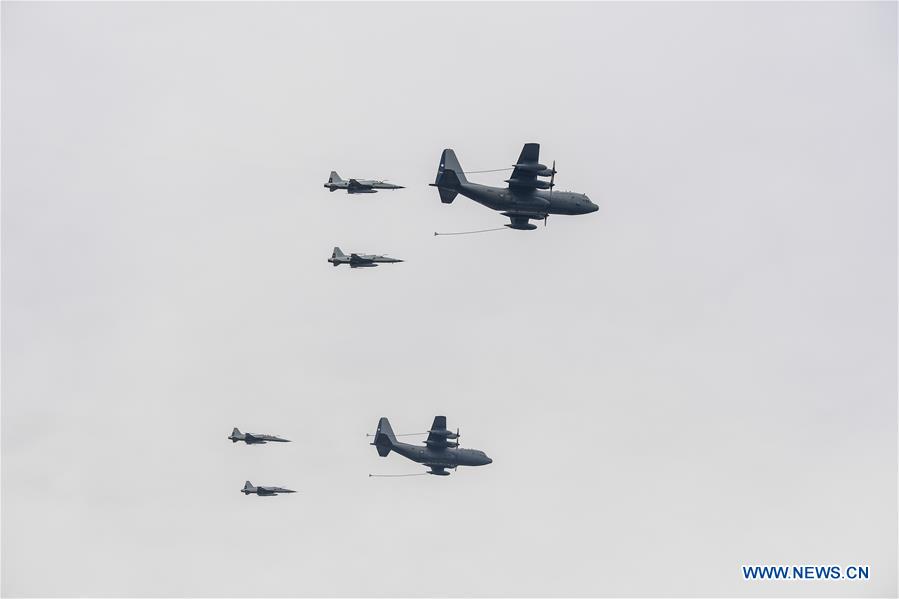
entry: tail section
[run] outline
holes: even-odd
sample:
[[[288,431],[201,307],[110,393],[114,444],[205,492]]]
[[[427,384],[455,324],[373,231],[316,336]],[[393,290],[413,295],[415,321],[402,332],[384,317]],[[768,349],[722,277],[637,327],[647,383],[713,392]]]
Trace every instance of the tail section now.
[[[447,204],[452,202],[456,196],[461,185],[468,182],[453,149],[445,149],[442,154],[434,186],[438,187],[440,196],[442,202]]]
[[[383,457],[388,455],[396,442],[396,437],[387,418],[382,417],[379,421],[373,444],[377,449],[379,455]]]
[[[255,492],[256,489],[250,481],[246,481],[244,486],[242,490],[243,493],[248,494],[254,492]]]
[[[333,249],[331,258],[328,261],[335,267],[339,266],[346,257],[339,247],[334,247]]]
[[[450,149],[445,149],[442,154],[438,171],[438,180],[440,175],[448,171],[453,171],[462,183],[467,183],[467,180],[464,174],[464,172],[455,154],[454,150]]]
[[[330,174],[329,179],[329,183],[341,183],[344,181],[343,180],[336,171],[331,171]]]
[[[232,443],[235,443],[241,438],[242,434],[237,427],[233,428],[232,432],[229,438],[232,440]]]

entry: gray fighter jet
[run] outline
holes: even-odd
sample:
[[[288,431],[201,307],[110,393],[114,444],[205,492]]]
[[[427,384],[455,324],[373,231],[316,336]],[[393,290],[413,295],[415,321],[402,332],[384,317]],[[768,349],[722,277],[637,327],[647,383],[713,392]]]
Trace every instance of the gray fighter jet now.
[[[268,442],[291,442],[288,440],[275,436],[263,434],[241,433],[238,428],[234,428],[231,434],[228,438],[234,443],[239,441],[243,441],[247,444],[264,444]]]
[[[455,469],[459,466],[479,466],[492,463],[492,461],[483,451],[459,448],[458,443],[459,433],[446,430],[446,416],[436,416],[424,445],[420,446],[399,442],[394,433],[387,418],[381,417],[372,445],[376,446],[379,455],[383,457],[393,451],[411,460],[422,464],[430,468],[428,474],[444,476],[448,475],[447,468]]]
[[[397,263],[404,261],[400,259],[392,258],[381,255],[373,255],[352,253],[348,256],[343,253],[339,247],[334,247],[331,258],[327,260],[335,267],[341,264],[349,264],[351,268],[376,267],[378,263]]]
[[[507,188],[486,186],[468,181],[452,149],[445,149],[442,154],[435,183],[429,184],[438,188],[441,201],[446,204],[452,203],[456,196],[460,194],[501,213],[511,219],[511,223],[505,226],[519,230],[532,230],[537,227],[529,220],[544,220],[545,225],[549,214],[577,215],[595,212],[599,208],[586,195],[564,191],[554,191],[555,162],[551,168],[539,163],[539,143],[526,143],[509,179]],[[550,181],[541,180],[537,177],[550,177]]]
[[[331,192],[338,190],[346,190],[349,194],[370,193],[377,193],[377,189],[403,189],[403,186],[393,184],[378,180],[349,179],[348,181],[344,180],[338,175],[336,171],[331,171],[328,183],[323,185]]]
[[[295,491],[279,487],[254,486],[250,481],[246,481],[244,486],[241,492],[247,495],[252,494],[256,494],[259,496],[271,496],[283,493],[295,493]]]

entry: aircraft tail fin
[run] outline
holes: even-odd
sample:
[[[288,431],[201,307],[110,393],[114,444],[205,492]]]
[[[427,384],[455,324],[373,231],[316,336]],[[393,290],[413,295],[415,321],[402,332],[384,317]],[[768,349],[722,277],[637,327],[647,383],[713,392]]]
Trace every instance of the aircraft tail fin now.
[[[340,248],[335,246],[333,249],[332,254],[332,258],[343,258],[347,256],[342,252]]]
[[[459,181],[463,183],[467,183],[466,177],[453,149],[444,149],[442,154],[438,171],[438,178],[445,172],[450,171],[454,173]]]
[[[245,494],[252,492],[256,489],[255,488],[251,482],[247,480],[242,490]]]
[[[379,455],[383,457],[388,455],[396,442],[396,437],[387,418],[381,417],[379,421],[373,444],[377,449]]]
[[[237,427],[234,427],[230,436],[233,443],[236,443],[238,439],[241,435],[242,434]]]
[[[444,203],[451,203],[456,196],[461,185],[468,182],[453,149],[445,149],[442,154],[434,186],[438,187],[441,200]]]
[[[343,182],[343,180],[336,171],[331,171],[330,174],[329,179],[329,183],[339,183]]]

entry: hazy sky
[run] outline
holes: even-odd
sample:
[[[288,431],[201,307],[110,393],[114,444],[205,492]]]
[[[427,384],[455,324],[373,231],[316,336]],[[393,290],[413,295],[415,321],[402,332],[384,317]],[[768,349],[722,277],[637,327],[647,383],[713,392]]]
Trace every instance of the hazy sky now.
[[[2,595],[734,595],[895,596],[897,592],[896,3],[380,4],[29,4],[2,2]],[[430,184],[443,148],[453,147],[466,170],[508,167],[526,142],[541,142],[543,163],[558,160],[558,188],[586,192],[601,208],[592,215],[550,218],[546,229],[434,238],[433,232],[500,227],[506,219],[462,197],[444,206]],[[462,429],[462,445],[485,450],[495,463],[445,477],[369,478],[367,474],[423,471],[396,455],[380,459],[365,436],[386,415],[398,432],[422,431],[438,413]],[[868,582],[745,582],[742,564],[868,564]],[[346,177],[388,178],[408,189],[357,197],[323,189],[331,169]],[[326,263],[332,247],[404,257],[406,263],[353,271]],[[236,446],[225,439],[232,427],[293,438],[290,445]],[[274,499],[239,494],[246,479],[300,491]],[[469,177],[500,185],[506,172]]]

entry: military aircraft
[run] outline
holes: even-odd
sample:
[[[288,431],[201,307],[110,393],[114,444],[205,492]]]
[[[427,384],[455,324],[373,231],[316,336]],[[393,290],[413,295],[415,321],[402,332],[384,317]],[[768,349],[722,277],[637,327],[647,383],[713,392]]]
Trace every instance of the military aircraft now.
[[[403,186],[393,184],[378,180],[349,179],[348,181],[344,180],[338,175],[336,171],[331,171],[328,183],[323,185],[331,192],[341,189],[346,190],[349,194],[370,193],[377,193],[377,189],[403,189]]]
[[[263,486],[255,487],[250,481],[246,481],[244,486],[241,492],[247,495],[252,494],[256,494],[259,496],[271,496],[283,493],[295,493],[295,491],[279,487],[267,487]]]
[[[349,264],[351,268],[376,267],[378,263],[397,263],[404,261],[400,259],[392,258],[381,255],[373,255],[352,253],[348,256],[343,253],[339,247],[334,247],[331,258],[327,260],[335,267],[341,264]]]
[[[239,441],[243,441],[247,444],[264,444],[268,442],[290,442],[289,440],[270,435],[263,434],[241,433],[238,428],[234,428],[231,434],[228,438],[234,443]]]
[[[529,220],[543,220],[545,225],[549,214],[577,215],[595,212],[599,208],[586,195],[564,191],[554,192],[555,161],[551,169],[539,162],[539,143],[525,143],[510,178],[506,180],[507,188],[486,186],[468,181],[452,149],[445,149],[442,154],[435,183],[429,184],[438,188],[441,201],[446,204],[452,203],[456,196],[460,194],[501,213],[511,219],[511,223],[504,226],[519,230],[532,230],[537,227]],[[548,182],[537,177],[551,177]]]
[[[455,469],[459,466],[478,466],[492,463],[492,461],[483,451],[459,448],[459,433],[446,430],[446,416],[436,416],[430,430],[424,446],[415,445],[399,442],[396,437],[387,418],[382,417],[379,421],[372,445],[376,446],[379,455],[383,457],[388,455],[391,450],[411,460],[422,464],[430,468],[428,474],[443,476],[449,475],[447,468]]]

